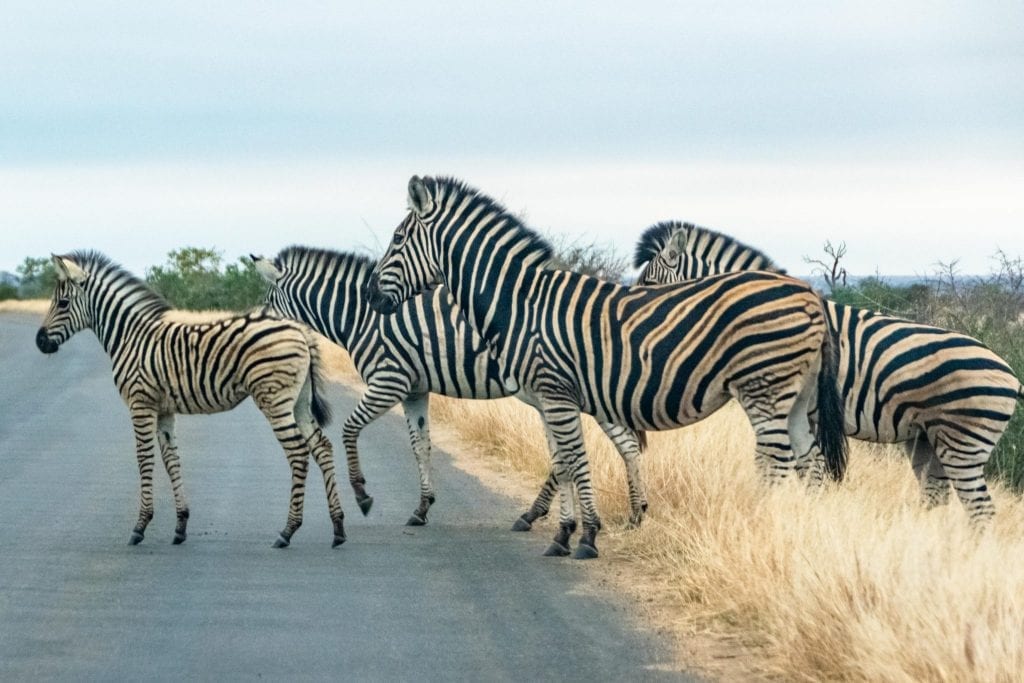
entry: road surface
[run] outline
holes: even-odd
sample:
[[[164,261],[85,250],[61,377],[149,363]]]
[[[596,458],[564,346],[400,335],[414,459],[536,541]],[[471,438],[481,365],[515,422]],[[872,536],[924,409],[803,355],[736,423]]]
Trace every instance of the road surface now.
[[[33,344],[40,316],[0,313],[0,680],[171,678],[401,680],[676,680],[667,644],[631,625],[620,600],[594,597],[573,560],[540,557],[547,538],[506,531],[520,508],[455,468],[444,453],[434,449],[438,497],[427,527],[411,529],[403,525],[418,500],[417,476],[402,420],[391,413],[366,431],[359,445],[375,508],[363,519],[346,484],[342,487],[348,542],[335,550],[319,472],[311,468],[303,526],[285,551],[270,547],[286,518],[289,469],[265,421],[249,401],[228,414],[179,417],[176,429],[191,514],[188,542],[173,546],[174,504],[161,466],[156,469],[156,515],[141,546],[126,545],[137,514],[138,477],[128,414],[112,383],[109,362],[91,331],[78,334],[54,356],[43,356]],[[333,385],[328,393],[337,420],[328,433],[340,451],[340,423],[355,403],[350,393]]]

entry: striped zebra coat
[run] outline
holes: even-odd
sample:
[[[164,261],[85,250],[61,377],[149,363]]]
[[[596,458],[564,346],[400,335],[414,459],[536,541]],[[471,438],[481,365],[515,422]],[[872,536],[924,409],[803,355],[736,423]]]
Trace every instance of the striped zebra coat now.
[[[182,481],[174,431],[175,414],[207,414],[233,409],[249,395],[266,417],[286,455],[293,476],[288,518],[274,545],[285,548],[302,522],[305,480],[310,455],[322,471],[336,547],[345,541],[342,509],[336,489],[332,448],[321,429],[329,422],[330,410],[317,389],[323,382],[316,343],[306,327],[262,310],[198,325],[175,322],[169,305],[137,278],[97,252],[75,252],[67,256],[52,257],[59,278],[48,312],[35,340],[43,353],[55,353],[74,333],[90,327],[112,360],[114,382],[131,414],[141,481],[140,512],[129,542],[139,544],[153,515],[152,481],[155,450],[159,451],[172,486],[177,516],[174,544],[185,541],[189,510]]]
[[[697,422],[736,396],[757,433],[756,463],[768,481],[788,476],[795,464],[794,450],[802,455],[820,447],[834,476],[841,476],[845,458],[840,409],[833,379],[835,367],[820,298],[804,283],[770,273],[739,273],[688,284],[653,288],[625,287],[576,273],[545,269],[552,248],[490,198],[456,180],[412,177],[409,186],[409,210],[367,286],[374,308],[389,312],[414,295],[439,283],[447,287],[475,330],[494,349],[509,390],[521,392],[537,404],[550,433],[554,466],[561,493],[560,528],[547,554],[565,555],[576,526],[572,492],[578,493],[584,529],[575,557],[597,557],[595,538],[600,527],[580,428],[580,412],[639,430],[674,428]],[[812,433],[808,413],[813,405],[819,410],[818,433]]]
[[[512,395],[502,380],[499,366],[481,337],[474,332],[446,289],[440,288],[408,300],[391,315],[384,316],[371,309],[363,291],[376,262],[365,257],[349,253],[295,246],[284,249],[272,259],[251,256],[257,269],[271,285],[266,302],[275,312],[305,323],[348,351],[367,388],[342,429],[350,481],[361,508],[366,514],[373,500],[366,492],[356,444],[361,430],[400,402],[403,406],[420,478],[420,501],[407,524],[424,525],[436,494],[431,478],[429,422],[429,393],[468,399],[496,399]],[[600,425],[625,461],[629,486],[632,523],[639,524],[648,505],[637,465],[642,445],[634,431],[604,422]],[[515,522],[514,530],[527,531],[535,519],[547,514],[557,489],[552,475],[545,483],[532,507]]]
[[[829,301],[825,302],[829,325],[838,335],[839,370],[837,376],[844,406],[845,433],[855,438],[875,442],[906,442],[925,505],[946,503],[951,482],[974,524],[983,524],[994,512],[982,469],[1013,414],[1017,400],[1024,398],[1024,388],[1007,363],[977,340],[959,333]],[[642,284],[666,283],[749,269],[785,273],[771,259],[757,250],[719,232],[680,222],[663,222],[648,229],[638,243],[633,266],[643,268],[638,281]]]

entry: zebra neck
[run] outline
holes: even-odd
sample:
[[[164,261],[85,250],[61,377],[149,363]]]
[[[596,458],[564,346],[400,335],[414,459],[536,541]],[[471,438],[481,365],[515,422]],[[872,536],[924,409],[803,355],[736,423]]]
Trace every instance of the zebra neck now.
[[[474,251],[456,251],[451,270],[443,269],[442,280],[476,332],[485,340],[499,358],[507,354],[509,341],[517,337],[516,330],[527,324],[528,299],[547,258],[546,254],[531,250],[517,252],[496,240],[486,240]]]
[[[92,309],[93,329],[106,352],[115,358],[124,345],[124,341],[135,336],[141,331],[159,323],[166,306],[159,302],[153,302],[151,294],[147,296],[128,295],[111,301],[93,300]]]

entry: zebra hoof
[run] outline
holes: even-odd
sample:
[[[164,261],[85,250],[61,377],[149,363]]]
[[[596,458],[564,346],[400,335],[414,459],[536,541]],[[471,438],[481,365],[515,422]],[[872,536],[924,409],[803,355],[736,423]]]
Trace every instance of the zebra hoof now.
[[[357,501],[359,507],[363,515],[367,516],[373,504],[374,500],[373,496],[367,496]]]
[[[511,528],[512,531],[521,532],[526,532],[532,530],[532,523],[526,519],[525,513],[524,515],[517,519],[514,523]]]
[[[335,548],[345,543],[347,539],[345,535],[336,535],[333,540],[332,544],[332,548]]]
[[[573,557],[577,560],[595,559],[599,556],[596,547],[582,542],[577,547],[576,551]]]
[[[279,534],[277,539],[272,546],[275,548],[286,548],[290,545],[290,541],[283,536]]]
[[[569,548],[556,541],[555,541],[544,551],[543,556],[550,557],[565,557],[570,555],[570,551]]]
[[[406,526],[423,526],[427,524],[426,516],[421,516],[415,512],[406,522]]]
[[[130,537],[129,541],[129,545],[138,545],[143,540],[144,536],[143,532],[137,531],[133,531]]]
[[[176,532],[173,539],[173,545],[179,545],[185,542],[186,538],[187,538],[186,533],[182,532]]]

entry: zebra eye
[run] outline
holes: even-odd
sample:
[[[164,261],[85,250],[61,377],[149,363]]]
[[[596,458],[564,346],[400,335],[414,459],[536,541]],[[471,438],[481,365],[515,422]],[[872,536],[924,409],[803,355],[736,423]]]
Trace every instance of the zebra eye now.
[[[70,305],[70,300],[67,298],[60,298],[57,302],[57,310],[62,311],[67,310]]]
[[[400,245],[404,241],[405,235],[404,231],[394,233],[393,242],[396,245]]]
[[[678,257],[679,255],[677,251],[673,250],[669,250],[667,254],[668,259],[672,261],[675,261]]]

